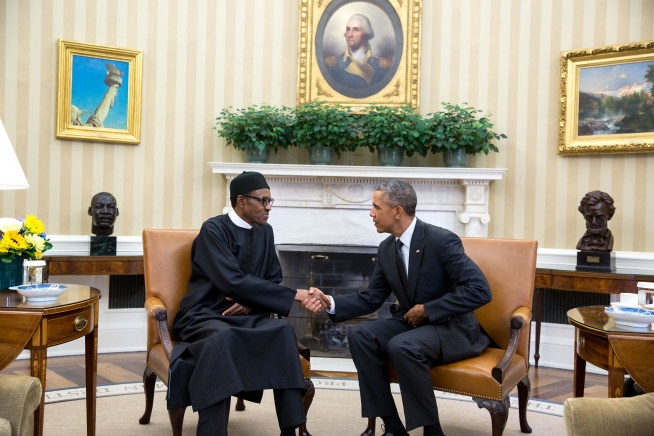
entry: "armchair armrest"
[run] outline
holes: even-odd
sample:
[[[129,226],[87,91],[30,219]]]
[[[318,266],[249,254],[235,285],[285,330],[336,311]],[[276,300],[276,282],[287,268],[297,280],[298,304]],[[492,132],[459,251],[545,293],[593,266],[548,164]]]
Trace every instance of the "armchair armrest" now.
[[[145,300],[145,308],[149,317],[157,321],[161,342],[163,346],[165,354],[169,361],[170,361],[173,346],[167,322],[167,312],[164,304],[158,297],[151,296]]]
[[[504,379],[504,374],[508,367],[512,361],[516,351],[519,333],[523,326],[528,324],[531,319],[531,311],[528,307],[522,306],[517,309],[514,312],[511,319],[511,330],[508,345],[504,355],[499,363],[492,370],[492,376],[500,385]]]
[[[33,427],[33,420],[34,412],[40,403],[42,391],[42,387],[38,378],[24,376],[0,374],[0,417],[6,419],[10,424],[14,434],[31,434]]]

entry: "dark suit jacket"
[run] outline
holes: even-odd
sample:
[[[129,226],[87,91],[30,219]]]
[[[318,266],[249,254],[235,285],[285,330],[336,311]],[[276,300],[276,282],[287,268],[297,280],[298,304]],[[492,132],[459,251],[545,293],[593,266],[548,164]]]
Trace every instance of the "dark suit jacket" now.
[[[376,266],[367,289],[355,294],[335,297],[335,314],[331,318],[337,322],[368,314],[380,308],[392,291],[401,306],[401,311],[392,316],[402,318],[415,304],[423,304],[431,325],[437,330],[441,340],[444,364],[479,355],[492,342],[481,330],[475,315],[472,311],[490,302],[492,293],[484,275],[477,265],[465,254],[460,238],[451,231],[425,223],[418,219],[413,234],[409,251],[408,291],[403,289],[395,257],[395,237],[391,235],[380,244]]]

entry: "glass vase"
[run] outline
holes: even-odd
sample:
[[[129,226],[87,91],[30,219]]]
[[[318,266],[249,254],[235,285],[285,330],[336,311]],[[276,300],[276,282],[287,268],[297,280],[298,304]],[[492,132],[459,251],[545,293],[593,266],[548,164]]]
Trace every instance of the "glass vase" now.
[[[266,146],[262,149],[253,146],[245,148],[245,155],[247,162],[254,163],[265,163],[268,161],[270,153],[270,147]]]
[[[318,165],[328,165],[332,163],[334,155],[334,151],[332,147],[328,146],[320,145],[313,145],[308,147],[309,160],[311,164]]]
[[[399,166],[402,164],[404,156],[404,150],[399,147],[387,147],[385,148],[378,148],[378,159],[381,166]]]
[[[464,150],[460,149],[453,150],[449,149],[444,151],[443,152],[443,157],[444,163],[446,167],[455,168],[463,168],[467,166],[468,160],[468,154]]]
[[[23,259],[19,257],[14,257],[11,263],[6,263],[0,260],[0,291],[6,291],[10,287],[23,285]]]

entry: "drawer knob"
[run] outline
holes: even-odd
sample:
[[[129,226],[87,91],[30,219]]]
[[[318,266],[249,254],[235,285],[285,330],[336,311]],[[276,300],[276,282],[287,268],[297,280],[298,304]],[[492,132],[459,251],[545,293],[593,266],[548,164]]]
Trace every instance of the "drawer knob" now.
[[[88,325],[88,321],[86,317],[83,315],[79,315],[81,316],[76,317],[74,321],[74,327],[77,332],[84,330],[87,326]]]
[[[585,337],[581,336],[583,337],[580,337],[579,344],[580,342],[580,348],[584,348],[585,346]]]

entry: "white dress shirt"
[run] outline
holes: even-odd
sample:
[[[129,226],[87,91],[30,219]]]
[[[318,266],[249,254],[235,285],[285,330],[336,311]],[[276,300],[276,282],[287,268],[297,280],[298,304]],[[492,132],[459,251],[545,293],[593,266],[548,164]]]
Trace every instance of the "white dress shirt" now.
[[[252,226],[243,220],[236,212],[232,210],[228,215],[231,220],[236,226],[250,230]]]
[[[411,224],[399,238],[395,238],[401,240],[403,244],[401,248],[403,258],[408,278],[409,258],[409,253],[412,236],[414,232],[417,219],[415,216]],[[334,300],[332,296],[328,296],[331,302],[331,307],[325,309],[327,313],[331,314],[335,314],[335,304]]]

